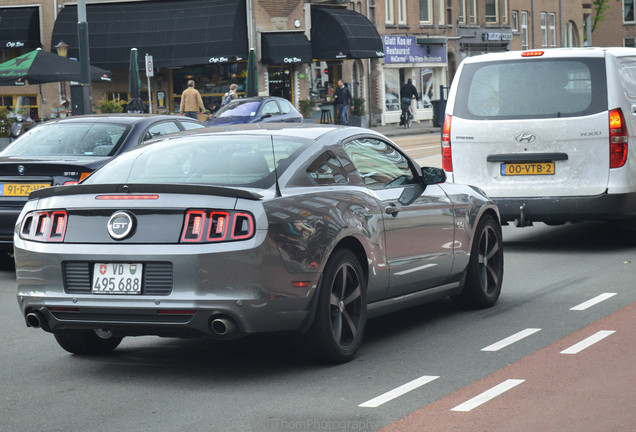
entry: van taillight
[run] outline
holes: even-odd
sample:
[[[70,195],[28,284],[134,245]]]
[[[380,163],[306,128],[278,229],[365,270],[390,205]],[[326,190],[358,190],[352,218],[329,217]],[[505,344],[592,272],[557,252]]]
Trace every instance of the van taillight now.
[[[39,241],[44,242],[63,242],[66,230],[68,216],[66,211],[62,210],[56,210],[51,212],[43,211],[37,211],[28,213],[22,222],[19,235],[22,239]]]
[[[450,136],[451,128],[451,115],[446,114],[444,119],[442,139],[442,167],[445,171],[449,172],[453,171],[452,159],[451,142]]]
[[[609,115],[610,139],[610,168],[619,168],[625,165],[627,157],[628,143],[628,135],[625,121],[621,108],[610,110]]]
[[[544,51],[540,51],[534,50],[536,51],[525,51],[521,53],[521,56],[524,57],[539,57],[543,55],[544,55]]]
[[[218,242],[249,239],[254,236],[255,231],[254,222],[254,218],[250,213],[234,211],[200,210],[190,210],[186,212],[181,239],[181,243],[201,243]]]

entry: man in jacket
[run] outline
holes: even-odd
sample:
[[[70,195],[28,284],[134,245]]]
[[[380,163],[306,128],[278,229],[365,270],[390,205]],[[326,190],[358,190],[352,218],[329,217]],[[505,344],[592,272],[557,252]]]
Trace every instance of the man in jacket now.
[[[180,110],[180,114],[194,119],[198,119],[197,113],[205,111],[205,107],[202,100],[200,93],[194,87],[194,80],[189,80],[187,84],[187,88],[183,92],[181,97]]]
[[[339,80],[337,89],[334,97],[335,103],[338,107],[341,123],[341,125],[348,125],[347,116],[350,107],[353,108],[352,103],[352,98],[350,90],[344,86],[343,80]]]

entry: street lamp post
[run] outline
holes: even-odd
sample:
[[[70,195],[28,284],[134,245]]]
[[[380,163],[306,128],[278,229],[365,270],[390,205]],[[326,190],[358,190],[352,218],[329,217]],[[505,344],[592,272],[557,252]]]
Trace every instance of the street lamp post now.
[[[67,57],[69,45],[64,42],[65,41],[61,41],[53,47],[56,48],[57,54],[62,57]],[[60,82],[61,90],[61,95],[62,103],[66,106],[68,102],[66,92],[65,81]]]
[[[79,57],[81,73],[82,101],[82,112],[79,114],[90,114],[92,110],[91,83],[90,76],[90,62],[89,47],[88,26],[86,12],[86,0],[78,0],[78,31],[79,53]]]

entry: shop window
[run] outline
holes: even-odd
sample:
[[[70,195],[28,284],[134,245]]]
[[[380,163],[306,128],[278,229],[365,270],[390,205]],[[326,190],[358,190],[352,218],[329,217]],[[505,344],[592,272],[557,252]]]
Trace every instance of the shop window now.
[[[0,107],[10,108],[14,111],[24,114],[28,114],[34,120],[39,120],[39,114],[38,99],[36,95],[8,95],[0,97]]]
[[[400,78],[398,69],[384,69],[385,87],[385,107],[386,111],[400,111]]]

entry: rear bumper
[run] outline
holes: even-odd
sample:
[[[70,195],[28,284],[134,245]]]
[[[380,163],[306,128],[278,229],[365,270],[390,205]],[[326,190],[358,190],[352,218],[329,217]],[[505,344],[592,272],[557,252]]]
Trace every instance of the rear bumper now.
[[[512,221],[525,219],[525,222],[568,222],[603,220],[616,220],[636,218],[636,193],[628,194],[603,194],[594,196],[572,197],[541,197],[519,198],[492,198],[499,208],[502,222]]]

